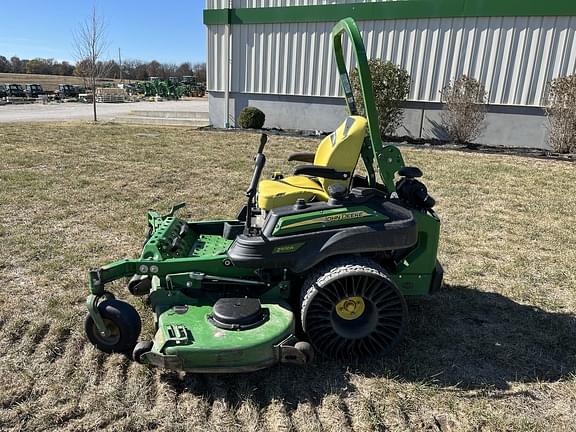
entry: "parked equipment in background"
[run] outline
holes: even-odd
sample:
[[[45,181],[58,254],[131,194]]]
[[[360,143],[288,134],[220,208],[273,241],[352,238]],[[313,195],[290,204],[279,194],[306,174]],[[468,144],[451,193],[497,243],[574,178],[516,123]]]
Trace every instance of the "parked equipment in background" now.
[[[148,81],[140,83],[141,92],[147,97],[160,97],[166,99],[179,99],[186,96],[203,97],[205,93],[205,88],[203,84],[197,82],[193,77],[187,76],[180,79],[176,77],[171,77],[167,80],[163,80],[156,77],[151,77]]]
[[[121,103],[127,100],[128,95],[125,89],[121,88],[96,88],[96,101],[100,103]]]
[[[202,83],[198,82],[194,76],[183,76],[180,82],[181,85],[186,86],[186,96],[199,97],[204,97],[206,90],[206,86]]]
[[[26,102],[26,94],[22,85],[18,84],[8,84],[8,83],[4,85],[4,91],[6,95],[4,100],[8,103],[22,103]]]
[[[57,100],[62,100],[67,99],[78,98],[80,92],[78,87],[68,84],[59,84],[57,88],[54,93]]]
[[[90,271],[85,328],[88,339],[102,351],[130,353],[137,362],[177,370],[201,372],[247,372],[280,363],[307,364],[315,355],[343,359],[385,354],[394,348],[402,338],[408,322],[406,298],[426,295],[440,288],[444,271],[437,260],[440,220],[432,209],[435,203],[420,180],[423,174],[418,168],[405,166],[399,148],[381,142],[369,68],[363,42],[355,22],[349,18],[338,22],[332,33],[334,52],[349,114],[338,129],[321,141],[315,153],[295,153],[288,159],[302,163],[289,175],[260,180],[265,163],[266,135],[262,135],[255,158],[254,172],[246,192],[246,203],[236,219],[213,221],[188,221],[175,215],[184,204],[175,205],[166,215],[148,211],[148,230],[140,258],[116,261]],[[127,277],[129,293],[146,299],[154,318],[155,334],[152,340],[138,342],[142,321],[135,308],[106,291],[109,283]],[[348,34],[359,72],[366,117],[358,115],[342,47],[342,35]],[[365,177],[355,172],[360,156],[366,169]]]
[[[14,98],[25,98],[26,96],[23,85],[17,84],[6,84],[6,87],[7,97]]]
[[[46,94],[41,85],[37,84],[26,84],[25,89],[26,96],[29,98],[37,98]]]

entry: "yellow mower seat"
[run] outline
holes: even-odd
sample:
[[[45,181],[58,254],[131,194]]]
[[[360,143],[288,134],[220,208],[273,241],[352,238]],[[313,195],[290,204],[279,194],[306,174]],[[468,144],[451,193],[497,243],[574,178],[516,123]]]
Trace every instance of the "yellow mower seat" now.
[[[357,164],[367,129],[367,120],[360,116],[349,116],[333,133],[322,140],[316,151],[313,165],[335,169],[337,171],[353,173]],[[307,201],[317,200],[328,201],[328,187],[333,184],[340,183],[348,187],[352,176],[347,180],[335,180],[298,175],[274,180],[263,180],[258,183],[258,206],[262,209],[267,210],[293,204],[301,198]]]

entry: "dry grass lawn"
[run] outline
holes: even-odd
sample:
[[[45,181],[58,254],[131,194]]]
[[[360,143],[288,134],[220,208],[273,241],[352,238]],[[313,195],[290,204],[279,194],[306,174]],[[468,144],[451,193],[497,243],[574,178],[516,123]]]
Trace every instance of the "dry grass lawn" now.
[[[0,125],[0,430],[28,431],[141,430],[186,431],[405,431],[550,431],[575,430],[576,394],[576,171],[574,163],[419,149],[403,149],[407,163],[421,166],[443,222],[440,257],[446,269],[447,290],[411,305],[411,328],[405,341],[393,355],[349,364],[321,361],[306,368],[280,367],[245,375],[180,375],[135,364],[120,355],[105,356],[85,341],[82,326],[88,269],[112,260],[137,255],[144,235],[146,209],[168,209],[173,202],[188,201],[187,216],[196,219],[233,216],[243,202],[242,193],[248,183],[257,136],[165,128],[78,124]],[[272,137],[267,149],[269,169],[290,169],[285,157],[293,150],[312,150],[317,140]],[[150,332],[150,318],[139,299],[132,299],[147,322],[145,332]],[[114,292],[130,300],[126,288],[117,285]]]

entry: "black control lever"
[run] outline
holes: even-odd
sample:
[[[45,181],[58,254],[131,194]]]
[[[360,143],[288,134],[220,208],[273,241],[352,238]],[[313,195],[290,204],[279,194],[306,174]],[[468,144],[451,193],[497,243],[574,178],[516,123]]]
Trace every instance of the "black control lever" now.
[[[260,140],[260,145],[258,149],[258,154],[262,154],[265,146],[268,140],[268,138],[267,134],[262,134]]]
[[[255,166],[252,178],[249,187],[246,192],[246,197],[252,198],[256,195],[257,187],[259,181],[266,161],[265,155],[263,153],[264,148],[267,142],[268,137],[265,133],[261,135],[260,143],[255,159]]]
[[[266,160],[264,153],[263,154],[264,148],[268,140],[268,136],[266,134],[262,134],[260,140],[260,144],[255,159],[255,165],[253,175],[249,187],[246,192],[248,199],[246,210],[246,227],[248,232],[252,232],[251,223],[253,202],[256,195],[258,185]]]

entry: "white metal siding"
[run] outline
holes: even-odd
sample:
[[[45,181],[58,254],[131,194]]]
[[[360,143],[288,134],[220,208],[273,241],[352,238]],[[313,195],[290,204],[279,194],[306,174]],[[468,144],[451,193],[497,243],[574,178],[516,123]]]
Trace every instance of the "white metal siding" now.
[[[272,7],[304,6],[341,4],[352,3],[380,2],[387,1],[398,1],[396,0],[232,0],[232,8],[249,8]],[[223,9],[228,8],[229,0],[206,0],[206,9]]]
[[[493,17],[489,18],[444,18],[385,21],[362,21],[358,23],[361,30],[369,57],[389,60],[404,67],[412,77],[410,100],[421,101],[440,101],[440,91],[450,81],[464,74],[474,77],[485,83],[491,104],[542,106],[547,81],[557,77],[576,73],[576,17]],[[334,23],[291,23],[287,24],[252,24],[231,26],[232,38],[232,57],[231,92],[318,96],[338,96],[340,92],[333,56],[330,34]],[[208,29],[209,73],[208,83],[210,91],[223,91],[224,63],[223,52],[224,26],[209,25]],[[242,0],[241,3],[266,3],[258,0]],[[349,50],[347,55],[349,66],[351,62]],[[297,2],[285,0],[285,4]]]

